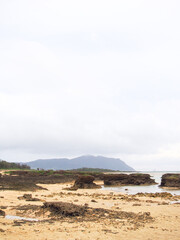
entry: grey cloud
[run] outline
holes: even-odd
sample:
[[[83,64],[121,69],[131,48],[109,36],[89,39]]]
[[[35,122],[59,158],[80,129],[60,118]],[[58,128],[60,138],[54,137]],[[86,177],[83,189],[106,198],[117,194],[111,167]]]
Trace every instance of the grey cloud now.
[[[144,169],[160,169],[163,163],[170,168],[172,163],[179,169],[180,117],[180,102],[179,93],[180,81],[179,60],[180,48],[179,44],[180,36],[178,29],[180,19],[178,9],[180,1],[153,1],[149,2],[137,1],[120,2],[116,1],[92,1],[88,3],[81,1],[60,2],[56,1],[19,1],[9,4],[5,1],[0,2],[0,84],[0,122],[0,157],[10,161],[24,161],[44,157],[71,157],[83,154],[98,154],[118,157],[126,161],[135,168]]]

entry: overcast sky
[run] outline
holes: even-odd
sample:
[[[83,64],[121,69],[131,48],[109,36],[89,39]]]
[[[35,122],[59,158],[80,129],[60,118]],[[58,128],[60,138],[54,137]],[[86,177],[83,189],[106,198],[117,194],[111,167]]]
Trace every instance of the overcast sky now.
[[[116,0],[93,0],[89,1],[79,0],[25,0],[0,0],[0,158],[9,161],[29,161],[41,158],[66,157],[73,157],[86,154],[102,155],[112,157],[118,157],[137,170],[180,170],[180,6],[180,0]]]

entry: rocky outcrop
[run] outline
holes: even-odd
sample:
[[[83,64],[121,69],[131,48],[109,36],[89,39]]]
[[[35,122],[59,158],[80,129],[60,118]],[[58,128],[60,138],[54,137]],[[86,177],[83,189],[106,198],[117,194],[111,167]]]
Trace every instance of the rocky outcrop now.
[[[155,184],[157,183],[153,180],[149,174],[115,174],[111,174],[109,175],[105,175],[104,178],[104,185],[124,186],[127,185],[150,185]]]
[[[153,218],[151,217],[150,212],[143,212],[136,213],[132,212],[120,211],[116,211],[107,209],[99,208],[94,208],[88,207],[88,204],[82,205],[77,205],[72,203],[62,202],[45,202],[43,206],[41,207],[43,210],[43,214],[46,212],[50,212],[50,213],[49,217],[53,217],[53,219],[57,218],[58,219],[66,217],[70,217],[70,218],[74,217],[78,223],[82,221],[90,221],[97,222],[101,220],[99,219],[103,219],[107,218],[112,220],[112,222],[115,218],[116,222],[118,218],[121,221],[125,220],[132,224],[138,225],[138,227],[142,226],[146,223],[152,222]]]
[[[52,215],[59,215],[67,217],[79,216],[83,216],[87,210],[87,207],[85,206],[81,206],[70,203],[62,202],[45,202],[43,208],[48,210],[50,211]]]
[[[166,173],[168,174],[164,174],[161,179],[161,185],[160,185],[161,187],[176,188],[180,189],[180,174],[174,174]]]
[[[80,176],[76,179],[74,184],[72,188],[73,189],[79,189],[77,188],[84,189],[88,189],[101,188],[101,187],[93,182],[95,179],[94,177],[89,175],[90,176]]]

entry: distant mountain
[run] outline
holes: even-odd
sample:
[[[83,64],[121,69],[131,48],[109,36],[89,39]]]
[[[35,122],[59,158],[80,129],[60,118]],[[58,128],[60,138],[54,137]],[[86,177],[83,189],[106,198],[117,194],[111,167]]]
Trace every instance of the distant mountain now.
[[[70,159],[65,158],[53,159],[41,159],[25,163],[33,169],[37,169],[38,168],[46,170],[50,169],[57,170],[68,170],[80,168],[101,168],[114,170],[127,171],[134,171],[134,169],[121,160],[116,158],[111,158],[100,156],[93,156],[89,155],[85,156],[81,156],[76,158]]]

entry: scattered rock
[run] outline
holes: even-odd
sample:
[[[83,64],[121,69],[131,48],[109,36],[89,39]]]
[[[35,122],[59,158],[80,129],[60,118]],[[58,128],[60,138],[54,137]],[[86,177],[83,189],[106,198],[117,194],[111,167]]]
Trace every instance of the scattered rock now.
[[[7,209],[7,206],[0,206],[0,209]]]
[[[23,221],[15,220],[12,226],[22,226],[22,225],[24,222]]]
[[[117,211],[100,208],[90,208],[86,203],[84,206],[76,205],[71,203],[61,202],[45,202],[43,208],[45,210],[50,211],[51,214],[49,216],[53,217],[53,219],[62,219],[63,216],[63,220],[64,222],[64,217],[74,217],[74,221],[79,221],[77,222],[86,221],[98,221],[102,218],[103,219],[113,220],[114,219],[115,221],[119,219],[120,220],[124,219],[128,220],[131,224],[139,224],[139,226],[143,226],[144,224],[145,223],[154,221],[149,212],[143,212],[145,213],[140,212],[138,213],[121,211]]]
[[[168,202],[164,202],[164,201],[160,203],[157,204],[160,205],[169,205],[169,203]]]
[[[150,203],[160,203],[158,201],[148,200],[150,199],[146,200],[145,202]],[[149,204],[149,206],[150,206],[150,205]]]
[[[37,198],[33,198],[32,195],[33,194],[24,194],[24,195],[17,198],[20,200],[33,201],[39,201],[41,200]]]
[[[63,190],[73,191],[77,191],[78,189],[78,188],[73,186],[71,187],[63,188]]]
[[[134,196],[143,197],[148,197],[157,198],[161,198],[170,199],[174,197],[171,193],[165,192],[161,192],[159,193],[138,193]],[[148,200],[145,202],[150,201],[152,200]]]

